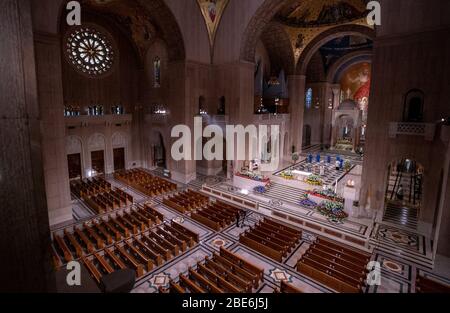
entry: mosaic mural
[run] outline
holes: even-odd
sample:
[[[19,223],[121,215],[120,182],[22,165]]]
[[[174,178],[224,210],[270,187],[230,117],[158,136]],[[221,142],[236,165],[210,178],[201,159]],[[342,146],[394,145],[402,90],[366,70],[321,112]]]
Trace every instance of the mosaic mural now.
[[[208,31],[211,49],[214,45],[215,38],[218,27],[224,11],[228,4],[229,0],[197,0],[198,4],[200,8],[206,24]]]

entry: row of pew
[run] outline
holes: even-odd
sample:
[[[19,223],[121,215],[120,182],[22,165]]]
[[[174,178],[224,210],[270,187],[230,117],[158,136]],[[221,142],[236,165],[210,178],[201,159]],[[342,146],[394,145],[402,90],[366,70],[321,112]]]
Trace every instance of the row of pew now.
[[[280,288],[274,290],[274,293],[287,293],[285,294],[292,293],[304,293],[304,291],[288,283],[283,280],[280,284]]]
[[[139,278],[190,248],[194,247],[199,242],[198,234],[194,233],[181,225],[172,221],[170,224],[166,223],[147,233],[133,236],[123,241],[116,243],[112,246],[84,257],[81,260],[93,278],[97,283],[101,282],[103,275],[107,275],[117,270],[128,268],[133,269],[136,274],[136,278]]]
[[[265,219],[260,221],[248,230],[241,234],[239,241],[250,248],[259,252],[281,263],[286,256],[299,244],[302,237],[302,232],[300,231],[274,221],[270,219]]]
[[[109,191],[111,190],[111,184],[101,177],[96,177],[88,179],[72,181],[70,185],[71,191],[75,196],[82,198],[86,196],[90,196]]]
[[[191,211],[196,210],[208,204],[209,202],[209,198],[195,191],[191,190],[186,190],[186,191],[175,194],[164,198],[162,203],[173,209],[183,214]]]
[[[347,293],[361,293],[366,283],[367,273],[367,265],[370,261],[370,254],[355,250],[347,246],[319,237],[308,249],[297,263],[297,270],[301,273],[325,285],[338,292]]]
[[[206,257],[204,261],[197,264],[196,268],[190,268],[187,275],[181,274],[177,282],[171,280],[167,289],[163,288],[159,289],[160,293],[251,293],[259,287],[263,280],[264,271],[235,254],[221,247],[220,253],[214,253],[211,258]]]
[[[61,233],[54,233],[53,236],[53,259],[55,268],[59,267],[63,264],[93,253],[115,243],[148,230],[153,226],[161,224],[164,219],[164,215],[149,206],[141,204],[131,209],[92,221],[83,223],[82,225],[76,226],[71,229],[66,229]]]
[[[98,214],[102,214],[111,211],[133,204],[133,197],[121,189],[113,188],[106,191],[100,193],[89,195],[84,194],[82,197],[86,204]]]
[[[159,177],[151,175],[147,172],[140,169],[133,169],[131,170],[114,172],[114,178],[132,187],[148,196],[152,197],[161,195],[170,192],[177,190],[177,185],[173,183]]]
[[[450,285],[446,285],[430,278],[424,276],[417,273],[416,280],[416,288],[415,286],[416,293],[450,293]]]
[[[236,221],[238,215],[241,215],[243,211],[240,209],[220,201],[218,201],[209,204],[205,207],[203,207],[194,212],[191,213],[191,218],[208,227],[216,231],[219,231],[227,227]]]

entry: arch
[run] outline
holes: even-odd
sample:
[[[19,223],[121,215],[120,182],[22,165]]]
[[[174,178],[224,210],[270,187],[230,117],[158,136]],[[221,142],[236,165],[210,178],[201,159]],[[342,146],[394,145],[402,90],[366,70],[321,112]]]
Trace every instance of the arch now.
[[[111,139],[111,143],[113,148],[117,148],[120,147],[126,148],[127,146],[127,142],[128,142],[126,134],[125,134],[122,132],[116,132],[112,135]]]
[[[424,118],[424,106],[425,94],[422,90],[418,89],[411,89],[406,93],[405,97],[404,110],[404,114],[403,118],[405,122],[422,122]]]
[[[103,134],[99,133],[95,133],[91,135],[88,140],[88,149],[89,151],[100,150],[105,150],[105,137]]]
[[[290,38],[284,27],[280,23],[274,22],[270,22],[267,26],[263,31],[261,35],[261,40],[268,53],[270,60],[271,65],[271,69],[274,74],[278,74],[281,70],[285,71],[286,75],[290,75],[294,73],[295,69],[295,58],[291,43]],[[257,60],[253,60],[254,63]]]
[[[329,68],[326,81],[330,83],[337,83],[339,80],[341,75],[345,70],[353,65],[360,63],[365,62],[371,63],[372,61],[373,54],[372,50],[365,49],[367,50],[361,50],[352,52],[345,55],[338,60]]]
[[[72,135],[71,135],[67,137],[66,138],[66,154],[70,155],[71,154],[76,154],[80,153],[82,156],[83,152],[82,149],[83,143],[82,145],[82,140],[80,137]]]
[[[174,61],[185,60],[185,48],[184,39],[182,35],[181,30],[175,17],[169,7],[165,4],[164,0],[155,0],[151,1],[145,0],[136,0],[140,5],[147,9],[146,13],[154,23],[158,26],[158,30],[161,34],[168,47],[169,60]]]
[[[245,30],[242,37],[241,42],[240,59],[243,61],[251,62],[251,63],[255,62],[255,55],[257,43],[263,31],[273,18],[280,9],[285,5],[285,1],[275,0],[265,0],[263,4],[259,7],[250,21]]]
[[[309,62],[317,50],[322,46],[328,42],[334,39],[344,36],[351,35],[358,36],[362,36],[372,40],[375,38],[375,32],[373,29],[366,26],[350,24],[345,24],[347,25],[342,25],[331,28],[321,33],[312,40],[305,48],[300,57],[298,61],[296,70],[296,74],[301,75],[306,75]]]

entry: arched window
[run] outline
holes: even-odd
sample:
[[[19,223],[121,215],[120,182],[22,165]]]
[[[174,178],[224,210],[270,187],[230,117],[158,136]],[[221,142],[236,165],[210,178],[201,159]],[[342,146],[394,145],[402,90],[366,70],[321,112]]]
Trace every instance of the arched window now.
[[[199,99],[199,105],[198,103],[199,109],[198,114],[202,115],[206,115],[207,113],[205,105],[205,98],[204,96],[200,96]]]
[[[406,95],[405,99],[404,114],[404,121],[409,122],[423,122],[424,98],[424,92],[418,89],[414,89],[409,91]]]
[[[216,113],[219,115],[225,115],[226,111],[225,107],[226,101],[225,97],[223,95],[219,100],[218,112]]]
[[[312,105],[313,93],[312,88],[309,88],[306,93],[306,95],[305,104],[307,109],[310,109]]]
[[[154,68],[154,88],[160,88],[161,86],[161,61],[159,57],[156,57],[154,60],[153,64]]]

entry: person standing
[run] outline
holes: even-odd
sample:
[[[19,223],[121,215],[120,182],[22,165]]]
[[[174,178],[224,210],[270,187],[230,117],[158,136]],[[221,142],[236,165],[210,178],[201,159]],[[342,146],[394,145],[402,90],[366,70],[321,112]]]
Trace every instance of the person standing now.
[[[236,227],[239,227],[240,215],[238,211],[236,214]]]

